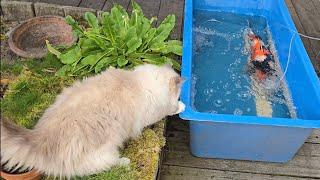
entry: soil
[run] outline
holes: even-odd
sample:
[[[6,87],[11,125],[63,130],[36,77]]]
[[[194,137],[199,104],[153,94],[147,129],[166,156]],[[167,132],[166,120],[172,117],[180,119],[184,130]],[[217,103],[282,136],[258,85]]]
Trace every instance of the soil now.
[[[9,34],[11,29],[19,24],[20,23],[16,21],[12,22],[3,21],[3,17],[1,15],[0,20],[0,40],[1,38],[0,45],[0,57],[1,61],[7,64],[13,65],[19,58],[16,54],[11,51],[8,44],[8,34]],[[0,99],[2,99],[4,94],[4,93],[8,87],[9,81],[8,77],[1,77],[0,90]]]
[[[1,20],[4,18],[0,17],[1,18],[0,23],[0,29],[1,33],[0,36],[1,40],[0,44],[1,48],[1,61],[5,62],[9,64],[12,64],[20,58],[10,50],[8,43],[8,35],[13,28],[14,27],[18,25],[20,23],[17,21],[11,21],[9,22]]]

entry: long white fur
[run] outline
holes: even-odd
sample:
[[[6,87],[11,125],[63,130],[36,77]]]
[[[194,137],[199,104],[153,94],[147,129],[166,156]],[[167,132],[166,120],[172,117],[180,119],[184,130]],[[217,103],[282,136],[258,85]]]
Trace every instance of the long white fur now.
[[[6,167],[10,169],[16,165],[33,168],[50,175],[69,178],[76,175],[80,176],[92,174],[108,169],[112,166],[117,164],[124,165],[130,162],[126,157],[120,158],[118,150],[126,139],[137,137],[141,132],[143,128],[156,122],[168,115],[176,114],[184,110],[184,104],[178,101],[182,81],[178,74],[169,66],[142,65],[131,71],[120,70],[111,68],[100,74],[75,83],[73,86],[67,88],[57,97],[55,102],[45,111],[35,127],[31,130],[21,128],[7,121],[1,120],[1,164],[6,163]]]

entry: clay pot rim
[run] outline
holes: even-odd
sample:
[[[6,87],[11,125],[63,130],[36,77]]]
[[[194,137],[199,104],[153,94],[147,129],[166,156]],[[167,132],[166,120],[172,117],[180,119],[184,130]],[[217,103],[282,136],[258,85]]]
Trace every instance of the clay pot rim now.
[[[31,54],[26,51],[25,51],[18,47],[16,45],[13,41],[13,37],[17,31],[17,30],[31,22],[36,21],[40,19],[56,19],[61,20],[65,22],[65,18],[60,16],[50,15],[43,15],[45,16],[40,16],[31,18],[24,21],[20,24],[12,29],[9,34],[8,43],[11,50],[18,55],[25,58],[41,58],[45,56],[46,54],[47,53],[42,53],[40,52],[35,55],[36,54]],[[73,44],[78,39],[75,37],[73,37],[73,40],[71,44]],[[68,25],[67,22],[66,24]]]
[[[33,169],[29,171],[24,173],[16,174],[12,174],[5,172],[2,170],[1,171],[1,177],[3,178],[7,177],[5,178],[30,178],[34,179],[42,176],[42,173],[34,169]]]

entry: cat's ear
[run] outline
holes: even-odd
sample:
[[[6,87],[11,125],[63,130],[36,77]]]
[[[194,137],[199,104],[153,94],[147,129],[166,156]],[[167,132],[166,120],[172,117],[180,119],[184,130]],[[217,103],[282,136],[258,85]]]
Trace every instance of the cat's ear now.
[[[185,82],[185,78],[179,76],[177,77],[173,77],[173,81],[175,85],[179,87]]]

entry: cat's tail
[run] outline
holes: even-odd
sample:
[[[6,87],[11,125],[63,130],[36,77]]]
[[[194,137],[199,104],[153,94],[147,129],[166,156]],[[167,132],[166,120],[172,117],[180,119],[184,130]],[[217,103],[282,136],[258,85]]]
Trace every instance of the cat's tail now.
[[[32,130],[22,128],[14,124],[7,120],[1,119],[1,166],[8,170],[13,171],[17,170],[18,168],[22,169],[26,168],[30,169],[34,167],[26,166],[29,164],[28,161],[30,162],[35,156],[34,152],[32,152],[32,146],[30,141],[32,140],[32,134],[33,134]]]

